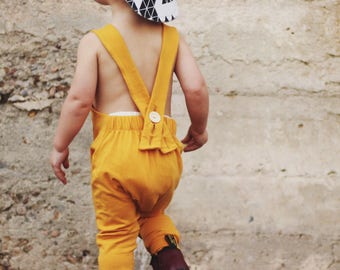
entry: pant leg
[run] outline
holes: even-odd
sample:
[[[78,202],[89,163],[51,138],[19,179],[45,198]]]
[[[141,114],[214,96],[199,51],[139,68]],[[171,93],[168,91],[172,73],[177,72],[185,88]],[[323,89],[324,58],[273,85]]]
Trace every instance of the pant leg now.
[[[165,239],[165,235],[169,234],[174,236],[178,244],[180,240],[180,235],[177,229],[169,216],[167,216],[164,212],[171,200],[173,193],[171,190],[170,192],[161,197],[154,209],[151,213],[147,213],[142,214],[139,220],[140,230],[140,235],[144,242],[145,247],[151,254],[155,254],[163,248],[169,245],[168,244]]]
[[[96,215],[96,222],[99,231],[97,235],[97,244],[99,248],[99,256],[98,261],[100,270],[134,270],[134,251],[136,247],[136,239],[139,233],[138,215],[135,204],[128,194],[125,192],[117,181],[110,179],[109,175],[105,175],[100,179],[94,179],[92,182],[92,188],[93,198]]]

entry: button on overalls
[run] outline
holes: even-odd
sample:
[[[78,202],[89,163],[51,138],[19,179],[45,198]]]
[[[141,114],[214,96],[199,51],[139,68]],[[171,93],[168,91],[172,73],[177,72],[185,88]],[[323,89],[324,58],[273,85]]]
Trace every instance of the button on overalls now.
[[[130,94],[141,114],[137,116],[113,116],[92,110],[92,115],[94,138],[91,148],[92,178],[92,191],[98,229],[97,242],[99,249],[99,269],[104,270],[134,269],[133,253],[136,246],[136,238],[140,236],[149,252],[153,254],[168,245],[163,237],[168,234],[174,235],[179,243],[179,233],[169,217],[164,212],[171,200],[180,178],[182,170],[182,161],[181,157],[182,145],[176,137],[176,124],[173,119],[164,115],[169,86],[178,49],[179,35],[175,28],[163,24],[163,36],[161,53],[156,77],[151,97],[133,61],[125,43],[118,30],[110,24],[100,29],[93,31],[98,37],[119,67],[129,89]]]

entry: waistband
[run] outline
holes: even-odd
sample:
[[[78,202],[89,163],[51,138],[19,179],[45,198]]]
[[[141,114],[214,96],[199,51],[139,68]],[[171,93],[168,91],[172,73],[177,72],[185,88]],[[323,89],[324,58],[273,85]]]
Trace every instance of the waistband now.
[[[114,112],[107,114],[110,116],[140,116],[141,114],[140,112],[134,111],[116,111],[118,112]],[[166,115],[163,116],[166,117],[171,118],[170,116]]]
[[[93,107],[91,111],[92,115],[93,133],[95,138],[100,130],[131,130],[142,131],[144,126],[144,120],[142,115],[138,112],[120,112],[109,114],[103,113],[96,110]],[[172,135],[176,136],[176,121],[169,116],[164,116],[164,122],[168,127]]]
[[[141,115],[141,113],[136,111],[116,111],[118,112],[114,112],[107,114],[110,116],[137,116]]]

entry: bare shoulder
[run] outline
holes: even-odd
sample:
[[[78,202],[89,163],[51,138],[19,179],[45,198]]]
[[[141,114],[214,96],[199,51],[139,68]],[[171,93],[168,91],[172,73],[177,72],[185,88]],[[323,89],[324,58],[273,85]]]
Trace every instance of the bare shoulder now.
[[[182,31],[177,30],[179,35],[179,46],[185,46],[187,47],[188,45],[186,41],[185,35],[181,32]]]
[[[89,32],[83,36],[80,42],[82,44],[91,45],[95,45],[99,44],[100,41],[99,40],[95,33],[91,32]]]
[[[193,56],[191,48],[187,41],[185,36],[183,33],[179,32],[179,43],[178,54],[180,58],[185,59],[185,61],[190,61],[188,60],[194,61],[194,56]]]
[[[97,52],[101,45],[101,44],[99,40],[96,35],[92,32],[89,32],[83,36],[79,43],[78,49],[79,53],[83,53],[92,54]]]
[[[185,41],[184,35],[181,35],[180,40],[178,52],[177,59],[175,66],[175,73],[180,82],[181,85],[184,92],[187,92],[192,90],[201,89],[202,85],[206,85],[204,79],[200,71],[198,64],[194,55],[193,54],[189,44]]]
[[[184,34],[183,34],[179,32],[179,40],[178,55],[177,60],[179,65],[183,64],[184,65],[189,62],[195,62],[195,59],[193,55],[190,47],[185,38]]]

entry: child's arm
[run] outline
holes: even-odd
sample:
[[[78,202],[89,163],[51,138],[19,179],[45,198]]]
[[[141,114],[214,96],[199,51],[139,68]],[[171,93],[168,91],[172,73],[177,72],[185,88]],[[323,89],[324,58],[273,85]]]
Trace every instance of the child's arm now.
[[[209,98],[207,88],[205,81],[193,56],[189,47],[182,37],[181,39],[175,68],[175,72],[185,96],[186,104],[191,121],[191,125],[186,136],[182,141],[185,145],[184,152],[193,151],[204,145],[208,139],[208,135],[206,130],[209,107]]]
[[[68,183],[65,174],[62,168],[62,164],[65,169],[69,168],[68,155],[68,146],[81,128],[91,108],[95,94],[97,82],[97,68],[96,39],[93,34],[87,34],[80,42],[77,55],[77,64],[75,73],[71,87],[63,105],[53,144],[53,148],[50,159],[50,163],[58,179],[65,184]]]

